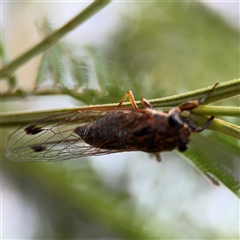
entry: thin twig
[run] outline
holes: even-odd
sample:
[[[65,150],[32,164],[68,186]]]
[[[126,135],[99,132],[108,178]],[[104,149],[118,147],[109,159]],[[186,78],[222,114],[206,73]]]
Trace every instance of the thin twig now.
[[[10,77],[16,69],[28,61],[33,57],[37,56],[41,52],[45,51],[52,46],[61,38],[82,23],[88,19],[94,14],[108,4],[111,0],[106,0],[102,1],[96,1],[91,4],[84,10],[66,24],[62,27],[60,29],[56,30],[42,41],[26,52],[5,66],[0,70],[0,74],[1,78]]]

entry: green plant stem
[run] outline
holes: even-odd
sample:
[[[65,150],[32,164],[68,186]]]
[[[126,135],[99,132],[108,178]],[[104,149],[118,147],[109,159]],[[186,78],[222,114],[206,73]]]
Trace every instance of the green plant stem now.
[[[212,86],[208,87],[172,96],[167,97],[148,100],[154,108],[160,108],[165,111],[169,111],[170,109],[179,105],[184,102],[192,100],[200,99],[207,93],[208,93]],[[203,104],[206,104],[218,101],[239,95],[240,93],[240,78],[229,81],[223,82],[218,85]],[[22,91],[10,92],[4,93],[0,95],[1,99],[5,99],[13,97],[22,97],[34,95],[34,96],[55,95],[66,94],[78,100],[82,100],[80,93],[76,93],[73,89],[63,88],[54,88],[32,93]],[[131,106],[130,102],[124,102],[121,106]],[[140,101],[135,101],[139,107],[143,107]],[[117,102],[113,104],[109,104],[109,106],[116,106]]]
[[[78,111],[76,110],[82,109],[89,108],[89,106],[85,107],[81,107],[64,108],[52,110],[29,111],[19,112],[15,112],[1,113],[0,120],[0,127],[6,127],[17,126],[21,125],[49,116],[57,114],[62,114],[73,111]],[[192,112],[195,114],[200,116],[195,116],[195,117],[194,121],[198,121],[199,125],[204,124],[204,121],[206,121],[206,117],[202,122],[199,117],[203,115],[219,116],[223,116],[240,117],[240,108],[238,107],[231,107],[211,106],[202,106]],[[116,104],[107,104],[105,105],[95,105],[92,107],[116,107]],[[163,109],[167,111],[171,109],[165,108]],[[191,115],[187,114],[187,118]],[[64,118],[64,115],[61,117]]]
[[[240,107],[221,106],[199,106],[199,107],[193,110],[192,109],[192,113],[196,114],[197,115],[201,115],[218,116],[223,116],[236,117],[240,117]]]
[[[22,65],[33,57],[42,52],[45,51],[52,46],[62,37],[82,23],[88,19],[94,14],[98,11],[100,10],[112,0],[104,0],[102,1],[95,1],[91,4],[84,10],[66,24],[62,27],[54,32],[42,41],[26,52],[1,69],[0,74],[1,78],[8,77],[10,77],[16,69]]]
[[[51,110],[31,111],[27,111],[16,113],[1,113],[0,120],[0,126],[8,126],[19,125],[23,124],[45,117],[55,114],[60,114],[65,113],[70,111],[74,111],[79,109],[79,107],[73,107],[75,108],[59,109]],[[168,112],[171,109],[186,101],[200,98],[212,88],[210,87],[192,91],[186,93],[168,97],[158,99],[148,100],[154,107],[159,107],[160,110]],[[207,100],[211,102],[215,100],[216,101],[222,100],[231,96],[235,96],[240,94],[240,79],[235,79],[237,80],[228,81],[220,84],[211,94]],[[192,112],[197,115],[226,116],[239,117],[240,113],[240,108],[238,107],[207,106],[203,105],[192,111]],[[69,89],[62,88],[61,92],[74,97],[80,96],[80,94],[73,93],[73,95]],[[115,107],[119,104],[117,102],[112,104],[94,105],[94,107]],[[59,94],[61,93],[60,90],[45,92],[49,95],[52,93]],[[19,96],[27,95],[24,92],[18,92]],[[122,105],[125,106],[129,106],[131,105],[128,101]],[[140,108],[142,106],[140,101],[136,101]],[[87,109],[90,106],[86,106]],[[84,109],[86,107],[80,107]],[[40,95],[44,93],[39,93]],[[11,97],[12,95],[7,96]]]
[[[184,102],[192,100],[200,99],[212,89],[212,85],[208,87],[204,88],[173,96],[167,97],[151,100],[149,101],[154,108],[163,107],[170,107],[177,106]],[[239,95],[240,93],[240,78],[220,83],[209,96],[203,104],[207,104],[215,102],[235,96]]]

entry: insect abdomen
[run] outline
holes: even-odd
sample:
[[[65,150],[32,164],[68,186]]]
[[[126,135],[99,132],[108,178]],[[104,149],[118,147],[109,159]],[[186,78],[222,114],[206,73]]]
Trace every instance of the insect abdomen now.
[[[128,118],[129,120],[129,113],[118,112],[114,112],[105,116],[97,121],[93,123],[78,127],[73,131],[77,134],[87,143],[95,147],[106,149],[126,149],[126,141],[125,137],[129,128],[126,126],[129,125]]]

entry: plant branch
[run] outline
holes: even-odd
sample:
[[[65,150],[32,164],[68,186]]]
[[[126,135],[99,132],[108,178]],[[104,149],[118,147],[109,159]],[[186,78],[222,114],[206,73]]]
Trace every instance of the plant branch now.
[[[79,107],[72,107],[74,108],[58,109],[52,110],[30,111],[7,113],[2,113],[0,119],[0,126],[6,126],[19,125],[27,123],[36,120],[40,118],[49,116],[55,114],[61,114],[66,112],[79,110]],[[163,98],[155,99],[148,101],[155,107],[160,107],[161,110],[167,112],[174,107],[178,106],[180,104],[189,100],[198,99],[208,92],[211,87],[195,90],[186,93]],[[217,101],[227,98],[231,96],[235,96],[240,94],[240,78],[235,80],[229,81],[222,83],[213,91],[209,97],[208,102]],[[238,107],[207,106],[203,105],[192,111],[192,112],[197,115],[226,116],[230,116],[239,117],[240,113],[240,108]],[[50,95],[63,93],[79,99],[81,96],[81,94],[71,92],[70,89],[63,88],[62,90],[48,91],[36,93],[36,95],[41,95],[46,94]],[[95,107],[116,107],[119,103],[114,103],[112,104],[93,105]],[[17,92],[18,96],[28,95],[25,93]],[[122,105],[125,106],[132,106],[128,101]],[[136,101],[140,108],[142,106],[140,101]],[[84,109],[86,107],[80,107]],[[90,106],[86,106],[87,108]]]
[[[169,97],[159,98],[152,100],[149,101],[154,108],[163,107],[170,107],[177,106],[186,101],[200,99],[211,90],[212,86],[211,86],[204,88],[193,91],[188,92]],[[215,102],[235,96],[239,95],[240,93],[240,77],[239,79],[235,79],[233,80],[220,83],[209,96],[203,104],[207,104]]]
[[[236,117],[240,117],[240,107],[222,106],[199,106],[199,107],[193,110],[192,109],[192,113],[196,114],[197,115],[202,115],[219,116],[223,116]]]
[[[26,52],[1,69],[0,74],[1,78],[8,77],[10,77],[16,69],[28,61],[33,57],[42,52],[45,51],[52,46],[62,37],[78,26],[78,25],[82,23],[88,19],[94,14],[98,11],[100,10],[112,0],[97,1],[97,0],[91,4],[84,10],[75,17],[62,27],[60,29],[56,30],[42,41]]]
[[[148,100],[154,108],[160,108],[167,111],[174,107],[175,107],[186,101],[200,99],[207,93],[208,93],[212,86],[188,92],[167,97],[159,98]],[[232,97],[236,96],[240,94],[240,78],[221,83],[217,86],[204,103],[205,104],[215,102]],[[12,92],[7,92],[0,95],[1,99],[5,99],[13,97],[22,97],[29,96],[33,95],[34,96],[55,95],[66,94],[78,100],[82,101],[81,93],[76,93],[73,89],[69,89],[65,87],[57,88],[49,88],[45,90],[39,91],[33,92],[35,93],[29,92],[20,91]],[[126,106],[131,106],[131,102],[126,102],[121,105]],[[136,101],[137,104],[141,109],[142,105],[140,101]],[[116,106],[117,102],[113,104],[110,104],[110,106]]]

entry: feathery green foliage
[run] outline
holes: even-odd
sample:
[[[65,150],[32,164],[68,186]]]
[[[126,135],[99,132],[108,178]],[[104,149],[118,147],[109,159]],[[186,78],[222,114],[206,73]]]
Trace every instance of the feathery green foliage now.
[[[131,89],[136,99],[147,98],[155,108],[167,111],[185,101],[201,98],[216,82],[220,83],[205,103],[213,103],[214,106],[202,106],[194,110],[188,117],[199,125],[204,125],[208,116],[216,114],[217,118],[209,128],[211,132],[192,135],[190,149],[181,158],[185,159],[215,184],[223,184],[232,192],[239,196],[240,187],[239,182],[239,105],[240,79],[235,79],[239,74],[239,37],[237,31],[224,24],[220,18],[208,10],[201,3],[165,2],[136,2],[135,15],[123,16],[122,24],[106,43],[104,48],[97,46],[74,46],[66,39],[60,39],[73,28],[66,29],[59,35],[61,28],[55,31],[48,19],[44,19],[41,31],[46,38],[37,45],[14,61],[7,63],[6,56],[7,48],[1,38],[0,47],[2,60],[5,65],[1,72],[2,77],[8,78],[9,89],[1,94],[1,101],[4,103],[12,98],[18,98],[18,101],[25,101],[26,96],[68,95],[88,105],[95,104],[99,106],[114,105],[121,99],[127,90]],[[44,209],[42,219],[50,213],[49,221],[43,221],[45,232],[40,229],[35,237],[74,239],[84,235],[84,221],[88,221],[93,230],[98,225],[96,236],[111,238],[117,237],[129,239],[165,239],[192,238],[196,237],[218,239],[224,235],[219,228],[216,232],[207,230],[203,231],[190,218],[182,217],[171,223],[173,230],[163,220],[159,221],[157,216],[150,216],[150,210],[137,203],[132,194],[128,179],[123,179],[113,188],[102,183],[99,177],[86,161],[69,164],[62,163],[57,166],[52,164],[25,164],[12,163],[2,156],[6,174],[12,177],[20,189],[27,195],[26,199],[41,200],[39,208]],[[75,108],[41,111],[5,112],[1,113],[0,127],[15,126],[47,116],[75,109]],[[30,92],[18,87],[15,72],[23,63],[42,52],[36,78],[28,80],[35,83]],[[81,23],[107,3],[96,1],[88,13],[80,17]],[[9,131],[3,131],[5,139]],[[234,232],[229,238],[237,238]],[[167,186],[169,191],[175,186]],[[17,111],[19,105],[13,105]],[[40,198],[47,195],[46,199]]]

